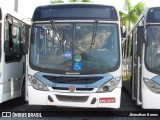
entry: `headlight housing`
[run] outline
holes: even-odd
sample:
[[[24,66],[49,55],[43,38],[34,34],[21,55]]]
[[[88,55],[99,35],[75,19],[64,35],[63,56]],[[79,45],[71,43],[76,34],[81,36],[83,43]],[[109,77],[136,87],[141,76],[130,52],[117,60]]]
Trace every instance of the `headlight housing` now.
[[[121,77],[116,77],[116,78],[109,81],[100,87],[97,92],[98,93],[110,92],[114,90],[117,86],[121,79]]]
[[[45,84],[44,84],[40,81],[34,77],[33,78],[30,74],[28,77],[33,88],[37,89],[35,90],[48,91],[48,89]]]
[[[155,93],[159,93],[160,95],[160,85],[155,82],[152,80],[147,78],[143,78],[143,80],[146,85],[149,89],[150,90]]]

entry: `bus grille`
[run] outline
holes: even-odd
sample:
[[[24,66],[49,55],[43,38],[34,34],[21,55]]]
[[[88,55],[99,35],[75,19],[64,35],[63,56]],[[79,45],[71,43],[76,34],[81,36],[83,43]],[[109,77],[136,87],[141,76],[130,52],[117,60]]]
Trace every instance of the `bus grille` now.
[[[61,76],[50,76],[44,75],[43,77],[54,83],[69,84],[91,84],[96,82],[103,78],[104,77],[75,77]]]
[[[95,88],[76,88],[76,91],[91,91]],[[65,87],[51,87],[55,90],[69,90],[69,88]]]
[[[56,95],[56,96],[59,101],[72,102],[86,102],[88,100],[88,96],[68,96],[60,95]]]

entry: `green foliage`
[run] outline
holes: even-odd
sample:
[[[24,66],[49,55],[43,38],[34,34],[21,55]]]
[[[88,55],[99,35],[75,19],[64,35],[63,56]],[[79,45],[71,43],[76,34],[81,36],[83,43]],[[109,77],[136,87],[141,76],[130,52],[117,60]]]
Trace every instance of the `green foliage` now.
[[[91,2],[93,0],[68,0],[71,2]]]
[[[140,2],[134,6],[131,4],[131,0],[125,0],[124,11],[125,12],[119,11],[119,12],[121,19],[121,23],[126,26],[126,27],[128,30],[128,32],[131,28],[131,25],[134,25],[137,21],[139,17],[142,13],[144,9],[145,5],[143,2]]]
[[[91,2],[91,0],[81,0],[81,2]]]
[[[71,2],[80,2],[80,0],[68,0]]]
[[[64,1],[62,0],[50,0],[51,3],[64,3]]]

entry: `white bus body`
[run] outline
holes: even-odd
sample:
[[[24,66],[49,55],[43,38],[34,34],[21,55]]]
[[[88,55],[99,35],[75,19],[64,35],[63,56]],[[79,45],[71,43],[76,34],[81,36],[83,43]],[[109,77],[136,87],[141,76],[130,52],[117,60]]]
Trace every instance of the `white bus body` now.
[[[20,32],[21,32],[20,28],[22,24],[21,19],[17,14],[17,13],[9,11],[9,9],[7,9],[3,6],[0,6],[0,30],[0,97],[0,103],[1,103],[8,100],[21,96],[21,92],[22,84],[24,80],[25,67],[24,64],[25,59],[23,54],[22,53],[21,48],[23,47],[19,47],[23,44],[20,44],[20,36],[21,36]]]
[[[31,37],[30,35],[29,51],[26,57],[26,79],[28,95],[28,99],[29,105],[47,105],[60,106],[77,107],[100,108],[120,108],[121,92],[122,83],[121,58],[121,46],[120,25],[119,18],[116,11],[114,7],[110,6],[89,4],[61,4],[59,5],[41,6],[36,9],[33,16],[32,20]],[[109,46],[109,50],[101,46],[97,47],[100,43],[96,43],[103,39],[103,34],[107,40],[112,33],[111,41]],[[106,11],[110,12],[107,16],[103,17],[101,9],[105,8]],[[82,37],[86,43],[76,42],[76,39],[81,39]],[[107,32],[103,33],[99,30],[104,28]],[[77,9],[78,13],[73,13],[75,9]],[[115,16],[111,14],[110,10],[114,12]],[[52,14],[52,9],[55,10],[55,14]],[[91,14],[90,11],[95,12],[95,15]],[[89,54],[91,58],[84,57]],[[112,16],[114,19],[107,18]],[[92,42],[96,42],[94,44],[92,47]],[[84,51],[83,56],[80,52],[81,52]],[[77,44],[82,43],[81,46]],[[95,49],[98,51],[94,53]],[[80,38],[77,37],[81,34]],[[109,65],[107,67],[107,61]],[[96,61],[91,61],[96,59]],[[49,37],[46,35],[50,35]],[[67,47],[70,45],[71,47]]]
[[[132,99],[137,101],[137,105],[142,105],[142,108],[147,109],[160,109],[160,101],[159,103],[160,95],[160,65],[160,59],[159,52],[160,44],[156,43],[154,39],[158,39],[156,41],[160,41],[160,37],[159,39],[160,33],[160,17],[158,16],[160,12],[160,7],[151,7],[153,8],[149,8],[144,11],[135,27],[130,31],[126,37],[126,39],[122,42],[123,60],[124,67],[123,71],[124,79],[123,84],[127,90],[129,90],[132,95]],[[157,35],[159,35],[157,38],[156,38],[154,34],[155,30]]]

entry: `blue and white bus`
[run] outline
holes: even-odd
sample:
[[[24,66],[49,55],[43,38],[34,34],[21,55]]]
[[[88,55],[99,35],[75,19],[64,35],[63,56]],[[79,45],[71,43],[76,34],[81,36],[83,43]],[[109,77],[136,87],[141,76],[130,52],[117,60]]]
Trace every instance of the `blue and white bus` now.
[[[150,7],[152,8],[147,8],[142,14],[137,23],[133,28],[128,34],[122,44],[124,71],[124,75],[127,79],[123,80],[123,85],[129,90],[132,95],[132,99],[137,101],[137,105],[142,105],[142,108],[147,109],[160,109],[160,101],[159,103],[160,95],[160,7]]]
[[[118,13],[113,6],[90,4],[54,4],[56,5],[40,6],[35,9],[32,19],[32,21],[28,53],[26,57],[26,79],[28,95],[27,98],[29,105],[47,105],[60,106],[77,107],[100,108],[119,108],[120,106],[122,82],[121,47],[121,42],[120,21]]]

